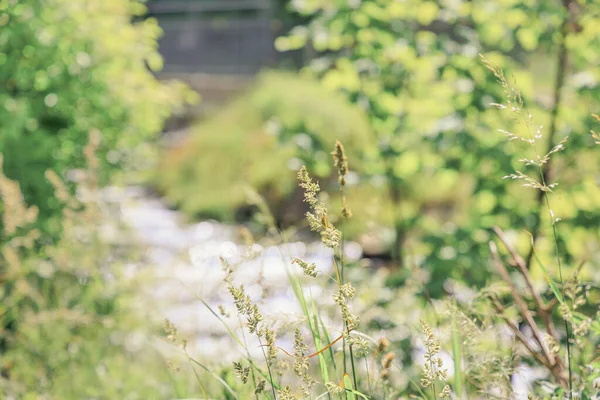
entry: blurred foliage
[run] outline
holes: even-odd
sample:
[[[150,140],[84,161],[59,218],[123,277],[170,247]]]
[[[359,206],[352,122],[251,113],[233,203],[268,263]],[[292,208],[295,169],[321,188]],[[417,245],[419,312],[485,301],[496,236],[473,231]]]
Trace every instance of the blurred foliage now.
[[[156,50],[156,39],[160,31],[155,21],[132,22],[145,8],[139,1],[0,0],[0,157],[1,162],[0,188],[0,391],[6,399],[163,398],[173,395],[170,383],[151,375],[152,367],[162,368],[162,360],[141,349],[147,334],[131,310],[131,289],[121,275],[118,261],[127,258],[103,241],[104,230],[110,223],[101,211],[99,186],[137,162],[141,144],[161,130],[163,122],[188,93],[181,84],[158,82],[151,71],[161,68],[161,59]]]
[[[502,89],[480,63],[478,53],[484,53],[489,60],[507,70],[507,75],[516,79],[536,123],[543,126],[544,148],[550,149],[566,135],[571,135],[566,151],[558,156],[549,169],[549,178],[560,182],[559,194],[553,197],[553,210],[562,220],[559,230],[561,250],[566,252],[568,260],[593,260],[593,265],[598,266],[598,230],[600,213],[590,200],[598,196],[599,159],[591,148],[591,113],[596,111],[599,103],[600,53],[597,18],[600,14],[600,3],[592,1],[527,1],[505,0],[493,2],[411,0],[402,2],[389,0],[341,1],[308,0],[293,2],[297,12],[311,20],[308,24],[297,27],[276,42],[278,49],[289,52],[310,45],[320,54],[305,71],[319,77],[325,86],[336,89],[366,112],[383,162],[379,171],[368,170],[385,178],[393,205],[399,250],[406,254],[424,255],[423,264],[433,271],[434,291],[438,293],[447,277],[467,279],[470,284],[483,284],[489,275],[483,265],[487,258],[488,229],[494,224],[510,230],[518,237],[522,251],[527,254],[529,241],[524,230],[547,232],[548,226],[539,226],[544,207],[535,191],[521,187],[520,183],[502,180],[525,155],[515,142],[507,146],[502,135],[494,133],[500,128],[511,131],[516,124],[488,104],[504,98]],[[539,251],[546,259],[552,250],[551,242],[542,236],[537,245]]]
[[[164,156],[156,178],[158,188],[166,194],[167,199],[188,214],[230,220],[234,218],[236,211],[246,208],[246,187],[254,188],[264,195],[280,221],[291,223],[301,220],[304,212],[295,185],[296,172],[303,164],[320,179],[321,186],[335,188],[337,182],[330,155],[336,139],[343,140],[349,150],[352,170],[361,172],[377,162],[361,162],[360,154],[368,155],[371,148],[372,134],[365,115],[335,93],[325,89],[313,80],[282,72],[264,72],[249,90],[208,120],[203,121],[194,127],[191,135]],[[378,199],[371,196],[377,188],[366,183],[359,193],[349,189],[354,197],[350,206],[377,209]],[[368,222],[364,219],[356,221],[348,228],[357,233]],[[332,200],[336,198],[336,190],[331,190]],[[373,213],[364,212],[365,218],[369,218]]]
[[[482,286],[489,277],[489,270],[480,267],[487,261],[491,226],[498,225],[516,239],[524,255],[531,251],[527,231],[533,232],[540,257],[548,262],[553,250],[552,242],[545,237],[551,226],[542,222],[547,212],[539,194],[514,181],[504,180],[527,154],[516,142],[508,142],[497,130],[516,130],[516,123],[488,104],[504,99],[503,90],[478,59],[481,52],[493,63],[500,65],[521,89],[528,108],[544,136],[538,152],[544,154],[568,134],[567,151],[556,155],[547,169],[548,180],[560,182],[560,189],[552,201],[552,209],[560,219],[560,248],[569,264],[588,259],[597,266],[600,213],[593,200],[600,194],[598,184],[599,158],[594,154],[589,129],[594,125],[590,113],[597,112],[600,51],[597,21],[600,11],[598,2],[546,0],[541,2],[508,0],[480,4],[469,1],[398,1],[386,0],[342,1],[309,0],[289,2],[290,21],[305,21],[275,43],[279,51],[297,51],[307,47],[318,55],[301,74],[318,78],[326,88],[337,90],[359,109],[348,114],[363,113],[368,117],[368,126],[340,135],[332,128],[322,135],[343,141],[350,153],[350,169],[359,174],[357,181],[373,183],[374,187],[348,195],[353,207],[366,210],[370,222],[348,227],[347,237],[357,237],[362,230],[364,242],[383,242],[402,264],[417,261],[433,271],[432,291],[439,295],[447,278],[468,278],[468,283]],[[164,167],[162,189],[188,213],[229,219],[242,202],[242,192],[236,182],[252,185],[264,194],[273,208],[286,210],[292,203],[283,202],[292,191],[292,174],[280,166],[299,167],[298,157],[322,180],[328,174],[314,160],[324,159],[323,146],[304,151],[301,139],[313,117],[307,112],[296,113],[296,103],[280,109],[304,119],[283,127],[291,134],[270,139],[269,154],[256,150],[257,139],[248,144],[241,134],[263,124],[245,122],[235,110],[252,102],[240,100],[197,130],[196,138],[170,154],[167,165],[189,158],[197,170],[204,164],[204,174],[194,173],[191,165],[166,174]],[[297,85],[282,82],[270,93],[276,103],[281,95],[309,104],[336,124],[346,118],[326,110],[333,106],[314,93],[298,91]],[[348,141],[359,130],[370,139],[366,152]],[[228,161],[236,159],[242,151],[246,161],[243,168]],[[201,134],[210,123],[219,134]],[[221,151],[203,151],[216,146],[208,143],[221,142]],[[287,138],[296,134],[298,145],[291,147]],[[216,121],[231,124],[229,129],[218,128]],[[261,119],[272,127],[273,114]]]
[[[90,161],[78,186],[77,200],[56,174],[51,171],[46,175],[55,189],[56,195],[64,204],[61,221],[63,229],[60,239],[51,245],[34,245],[41,234],[36,227],[37,207],[25,204],[18,184],[0,172],[0,199],[4,207],[2,214],[3,228],[0,249],[0,277],[2,285],[0,292],[0,391],[3,399],[78,399],[85,398],[126,399],[163,399],[173,395],[173,387],[162,371],[164,363],[157,354],[146,350],[149,325],[133,307],[135,283],[123,276],[120,262],[131,258],[123,253],[125,248],[110,246],[102,232],[118,221],[109,219],[101,209],[96,176],[98,160],[93,157],[94,148],[90,146],[86,152]],[[153,376],[152,371],[161,371]]]
[[[59,226],[48,226],[48,218],[59,211],[61,207],[44,175],[47,169],[51,169],[62,175],[83,165],[83,151],[90,130],[99,130],[102,134],[100,178],[104,180],[113,172],[121,169],[135,156],[136,146],[160,131],[164,120],[181,101],[184,91],[182,85],[161,83],[155,79],[152,72],[162,67],[156,41],[161,31],[154,19],[132,23],[132,18],[144,13],[145,8],[139,1],[107,0],[81,1],[59,0],[0,0],[0,123],[0,153],[4,153],[4,169],[8,177],[19,182],[26,202],[39,208],[39,224],[54,232]]]

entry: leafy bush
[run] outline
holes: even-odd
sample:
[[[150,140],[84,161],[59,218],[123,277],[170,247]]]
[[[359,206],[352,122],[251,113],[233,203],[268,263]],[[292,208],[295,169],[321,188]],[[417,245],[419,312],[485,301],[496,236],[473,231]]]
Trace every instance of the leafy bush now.
[[[102,132],[100,179],[105,179],[113,172],[118,171],[131,160],[137,145],[159,132],[165,119],[179,101],[182,89],[179,85],[158,83],[151,71],[161,67],[161,60],[157,52],[156,39],[160,32],[156,22],[150,19],[133,23],[131,19],[144,13],[145,7],[136,0],[104,0],[82,1],[58,0],[2,0],[0,4],[0,81],[2,85],[0,92],[0,153],[4,154],[4,169],[7,176],[19,182],[26,202],[37,207],[40,213],[38,223],[49,229],[47,219],[60,210],[60,205],[44,175],[49,168],[60,175],[84,165],[83,150],[90,130]]]
[[[489,180],[490,176],[501,175],[522,157],[514,148],[500,149],[499,138],[488,133],[500,125],[501,117],[487,109],[487,103],[500,101],[504,91],[479,66],[477,53],[484,53],[495,64],[503,65],[519,82],[531,112],[538,116],[544,139],[540,146],[549,151],[571,132],[569,149],[543,168],[547,178],[555,170],[562,171],[563,194],[555,207],[564,224],[559,245],[567,251],[567,258],[596,258],[597,248],[582,245],[597,238],[598,211],[583,199],[596,197],[597,188],[589,182],[573,179],[581,171],[590,172],[589,179],[599,167],[598,158],[589,148],[590,140],[586,134],[594,122],[590,116],[598,102],[598,60],[600,56],[595,18],[599,11],[597,1],[498,1],[481,6],[468,1],[442,2],[412,0],[401,3],[393,0],[369,0],[353,2],[335,2],[317,0],[291,4],[309,22],[292,30],[290,35],[277,39],[276,46],[284,52],[306,47],[314,48],[320,54],[307,68],[327,86],[337,90],[366,112],[383,160],[383,169],[375,171],[384,177],[393,209],[397,257],[402,264],[408,251],[424,257],[424,263],[436,274],[437,292],[448,275],[459,277],[469,273],[472,283],[483,284],[489,275],[479,267],[487,258],[488,229],[494,224],[516,231],[526,239],[525,228],[539,241],[539,253],[548,256],[553,248],[542,233],[543,198],[532,191],[516,197],[521,188],[506,181]],[[531,264],[533,254],[529,251],[526,261]],[[447,261],[452,261],[455,268],[448,270]],[[510,133],[513,123],[503,128]]]
[[[367,159],[373,152],[370,144],[371,132],[364,115],[336,94],[322,88],[317,82],[288,73],[278,72],[264,72],[250,90],[220,111],[213,117],[194,126],[190,135],[182,144],[168,151],[158,169],[156,184],[169,200],[190,215],[215,217],[224,220],[231,220],[237,210],[244,208],[246,201],[245,187],[254,188],[266,197],[279,219],[296,222],[302,213],[290,215],[285,214],[298,209],[298,205],[294,181],[294,170],[305,163],[309,170],[322,179],[323,186],[335,182],[329,153],[337,138],[343,140],[354,149],[351,155],[364,154],[361,159]],[[352,167],[359,172],[368,167],[357,163]]]

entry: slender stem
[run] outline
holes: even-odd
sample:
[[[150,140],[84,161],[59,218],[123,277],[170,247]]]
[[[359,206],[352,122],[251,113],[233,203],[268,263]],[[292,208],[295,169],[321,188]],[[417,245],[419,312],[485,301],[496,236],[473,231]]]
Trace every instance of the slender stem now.
[[[241,331],[242,333],[242,338],[246,352],[248,358],[252,358],[249,351],[245,333],[243,328]],[[253,384],[255,391],[255,396],[257,400],[258,400],[258,395],[256,392],[256,388],[257,388],[255,372],[254,367],[252,368],[251,369],[251,373]],[[238,318],[240,325],[244,326],[242,324],[241,318],[238,314]]]
[[[351,344],[349,347],[351,364],[353,377],[354,389],[358,391],[357,376],[355,366],[353,351],[353,347]]]
[[[340,254],[339,254],[341,274],[341,283],[344,284],[344,266],[343,239],[343,232],[342,230],[340,245]],[[358,389],[356,373],[353,351],[353,347],[351,344],[349,347],[350,359],[353,377],[354,389]],[[345,349],[346,343],[345,334],[344,337],[344,370],[346,374],[346,354]],[[348,325],[346,321],[346,333],[349,334]]]
[[[394,223],[395,239],[392,257],[401,269],[404,265],[403,245],[405,232],[402,222],[401,214],[400,210],[402,201],[400,191],[399,184],[395,183],[394,179],[396,179],[392,174],[387,178],[393,181],[390,184],[390,197],[392,201],[392,205],[394,217]]]
[[[262,341],[259,336],[258,338],[261,349],[262,352],[265,359],[269,376],[270,384],[273,396],[273,400],[276,400],[277,398],[274,386],[274,384],[270,363],[265,352],[264,347],[262,343]]]
[[[557,68],[553,90],[553,103],[551,111],[551,117],[548,138],[546,154],[550,152],[554,146],[558,116],[561,107],[562,97],[562,90],[565,80],[568,61],[568,52],[566,46],[566,38],[568,33],[567,26],[568,18],[565,18],[561,27],[561,34],[559,47],[558,51]],[[534,238],[534,242],[538,238],[541,225],[541,217],[544,200],[544,192],[539,192],[537,199],[538,206],[536,219],[532,230],[532,234]],[[548,181],[551,170],[551,160],[550,158],[542,168],[542,180]],[[529,253],[526,259],[526,266],[530,268],[533,256],[533,248]],[[566,0],[564,3],[566,9],[570,1]]]
[[[571,335],[570,328],[567,320],[564,318],[564,323],[567,337],[566,346],[568,368],[569,380],[569,398],[572,399],[573,398],[573,394],[572,381],[573,383],[572,374],[571,351],[570,347]],[[559,250],[557,230],[555,221],[552,221],[552,226],[554,242],[558,266],[559,273],[559,277],[561,285],[564,289],[564,284],[562,270],[562,263]],[[549,197],[547,193],[545,194],[546,204],[549,210],[551,210],[550,206]]]
[[[521,295],[519,291],[512,281],[508,272],[504,266],[499,256],[495,243],[491,240],[489,243],[490,249],[498,271],[504,281],[508,284],[510,292],[521,315],[531,329],[533,337],[542,350],[544,357],[548,360],[550,365],[554,365],[555,360],[553,355],[545,344],[543,335],[534,319],[532,314],[528,307],[526,302]]]
[[[371,390],[371,383],[369,369],[369,365],[368,358],[365,358],[365,364],[367,379],[367,391],[370,392]]]

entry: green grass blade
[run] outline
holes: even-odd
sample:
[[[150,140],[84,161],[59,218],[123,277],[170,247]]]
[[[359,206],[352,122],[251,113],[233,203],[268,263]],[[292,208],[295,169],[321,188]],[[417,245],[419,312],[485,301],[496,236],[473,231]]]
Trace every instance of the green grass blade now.
[[[537,263],[543,271],[544,276],[557,300],[562,304],[564,304],[564,299],[556,283],[549,274],[545,266],[538,256],[534,244],[533,237],[530,232],[526,232],[530,235],[531,239],[532,252]]]
[[[464,380],[462,372],[462,351],[460,339],[460,335],[458,329],[456,321],[456,310],[454,310],[452,314],[452,346],[454,362],[454,389],[457,397],[462,398],[463,394],[463,384]],[[454,305],[456,308],[456,300],[454,300]]]
[[[318,324],[318,315],[317,317],[318,312],[314,303],[314,299],[311,298],[311,303],[313,315],[313,325],[315,329],[315,334],[313,335],[315,344],[318,349],[322,348],[323,344],[320,334],[320,330]],[[329,375],[327,365],[324,354],[320,353],[318,356],[320,367],[321,375],[323,382],[330,382]]]
[[[237,400],[238,398],[237,394],[235,392],[221,377],[205,366],[196,360],[190,357],[188,357],[189,360],[196,365],[203,369],[216,379],[227,391],[230,394]]]
[[[347,373],[345,373],[343,379],[344,388],[346,391],[346,400],[356,400],[356,397],[354,389],[352,385],[352,381],[350,377]]]

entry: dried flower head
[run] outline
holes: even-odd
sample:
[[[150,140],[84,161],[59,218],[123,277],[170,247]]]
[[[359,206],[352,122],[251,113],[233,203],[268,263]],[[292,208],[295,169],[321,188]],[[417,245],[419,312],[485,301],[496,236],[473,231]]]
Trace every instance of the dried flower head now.
[[[318,272],[316,268],[316,264],[314,263],[310,263],[310,264],[298,258],[293,258],[295,259],[291,262],[299,265],[303,271],[304,275],[306,275],[314,278],[315,277],[317,276]]]
[[[261,338],[262,331],[258,329],[258,325],[263,319],[262,315],[259,310],[257,305],[253,303],[249,295],[246,294],[243,285],[237,287],[228,283],[227,288],[233,297],[236,308],[239,315],[246,316],[246,320],[248,329],[251,334],[256,333]]]
[[[287,386],[282,389],[278,390],[278,394],[281,400],[297,400],[297,397],[293,395],[293,394],[290,387],[288,386]]]
[[[355,335],[349,335],[347,342],[350,347],[354,350],[354,355],[359,358],[364,358],[368,356],[371,352],[371,345],[366,339],[361,336]]]
[[[340,394],[344,393],[345,390],[339,385],[333,382],[327,382],[325,385],[328,392],[332,394]]]
[[[335,147],[332,153],[334,161],[334,166],[336,167],[338,174],[338,180],[340,187],[340,193],[342,201],[342,216],[347,219],[351,217],[352,213],[347,204],[347,200],[345,195],[344,188],[346,184],[346,180],[345,176],[349,173],[348,165],[348,161],[342,144],[338,141],[336,141]]]
[[[383,337],[381,337],[377,342],[377,351],[378,353],[382,353],[387,350],[390,344],[389,340],[387,338]]]
[[[331,154],[333,155],[334,162],[334,166],[335,166],[338,172],[338,176],[339,182],[341,186],[345,186],[346,182],[345,180],[345,176],[348,172],[348,161],[344,149],[343,145],[338,141],[336,141],[334,150]]]
[[[2,212],[4,236],[10,237],[16,233],[19,228],[29,225],[36,221],[38,215],[38,211],[37,207],[27,207],[22,195],[18,182],[9,179],[1,172],[3,159],[0,153],[0,199],[3,205],[3,214]]]
[[[595,141],[595,143],[600,145],[600,134],[592,130],[591,131],[592,136]],[[600,116],[596,115],[597,114],[592,114],[592,117],[597,120],[596,121],[600,123]]]
[[[395,359],[395,353],[391,352],[387,352],[382,359],[381,364],[383,369],[387,369],[391,368],[393,360]]]
[[[241,363],[237,362],[233,362],[233,368],[235,372],[238,377],[242,382],[242,383],[246,384],[248,381],[250,371],[250,367],[243,367]]]
[[[450,396],[450,389],[449,385],[445,385],[442,391],[440,392],[439,397],[441,399],[449,398]]]
[[[296,375],[310,388],[314,383],[313,379],[308,375],[309,365],[309,359],[306,354],[308,348],[303,341],[300,329],[296,328],[294,336],[294,351],[293,355],[294,359],[293,365],[293,369]]]
[[[351,314],[349,308],[348,304],[348,300],[354,298],[355,290],[349,282],[338,287],[338,292],[333,296],[336,303],[340,308],[342,314],[342,318],[344,321],[347,328],[344,334],[348,335],[350,331],[356,328],[358,323],[358,316]]]
[[[426,350],[425,357],[425,361],[422,373],[421,384],[423,387],[427,388],[435,384],[436,380],[446,381],[447,377],[447,370],[443,368],[442,360],[439,358],[438,354],[440,350],[440,342],[436,339],[430,326],[423,320],[420,320],[423,332],[425,335],[425,344]]]
[[[334,227],[327,219],[327,210],[324,204],[317,198],[320,190],[318,183],[313,182],[308,174],[305,166],[303,166],[298,173],[298,178],[299,186],[304,189],[304,199],[309,205],[310,211],[305,214],[311,230],[321,233],[322,242],[328,247],[333,248],[339,246],[341,239],[341,232]]]
[[[533,175],[529,175],[519,170],[515,170],[515,173],[506,176],[502,179],[524,180],[523,186],[550,193],[557,183],[550,184],[546,182],[547,174],[543,169],[550,159],[551,155],[565,149],[565,144],[568,139],[568,135],[549,151],[543,155],[537,154],[536,142],[543,137],[542,131],[543,127],[541,125],[534,131],[532,127],[533,116],[526,109],[520,91],[515,87],[514,83],[510,84],[499,67],[491,64],[482,54],[480,57],[485,66],[493,73],[504,90],[506,99],[506,105],[495,103],[490,104],[501,110],[508,110],[511,114],[513,121],[518,124],[522,123],[526,133],[523,135],[511,132],[502,129],[498,130],[505,135],[510,140],[518,140],[526,143],[530,145],[530,149],[536,153],[532,158],[523,158],[519,160],[525,167],[534,166],[539,169]],[[558,221],[553,217],[553,223]],[[541,176],[540,181],[535,177]]]
[[[263,392],[265,388],[266,382],[265,380],[261,379],[260,379],[256,386],[255,390],[255,394],[259,394]]]
[[[276,362],[276,358],[277,351],[275,345],[276,335],[274,330],[267,328],[263,328],[261,335],[265,338],[267,350],[267,361],[270,365]]]

